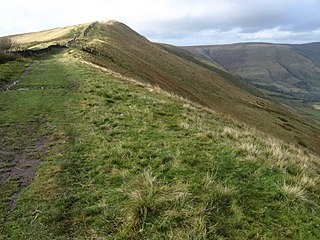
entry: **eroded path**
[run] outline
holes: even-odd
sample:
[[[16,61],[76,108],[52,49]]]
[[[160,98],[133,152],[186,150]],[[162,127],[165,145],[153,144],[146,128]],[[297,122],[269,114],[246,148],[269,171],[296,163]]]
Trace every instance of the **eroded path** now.
[[[53,122],[57,113],[63,111],[60,107],[65,95],[70,89],[68,82],[68,77],[54,57],[49,59],[40,61],[33,61],[25,70],[19,80],[13,82],[6,86],[6,91],[0,92],[0,197],[0,225],[6,221],[8,215],[13,211],[17,204],[18,197],[24,189],[28,187],[35,177],[37,166],[44,161],[46,153],[50,148],[51,137],[54,132]]]
[[[23,129],[23,126],[16,125],[12,126],[18,129],[19,131],[18,135],[12,138],[12,133],[2,133],[0,156],[0,165],[1,169],[0,174],[0,181],[3,186],[9,183],[14,183],[15,187],[9,199],[8,207],[11,212],[14,208],[18,197],[21,191],[31,183],[34,178],[37,165],[43,160],[42,155],[48,148],[50,141],[50,136],[39,136],[37,132],[39,125],[30,123],[27,129]],[[11,127],[9,125],[7,129]]]
[[[7,91],[12,90],[13,87],[20,82],[27,76],[30,71],[30,70],[34,65],[39,64],[40,64],[40,62],[36,62],[34,61],[27,67],[26,68],[22,74],[20,78],[13,81],[4,86],[4,90]],[[22,90],[24,89],[20,89],[18,90]]]
[[[0,181],[2,186],[6,186],[7,184],[14,185],[8,200],[9,200],[8,207],[9,211],[13,210],[16,204],[17,199],[21,191],[31,183],[34,177],[37,165],[42,161],[42,152],[46,150],[50,140],[50,136],[39,136],[37,132],[38,129],[41,124],[37,121],[33,120],[24,124],[21,121],[13,123],[14,122],[9,123],[9,119],[7,119],[7,124],[1,127],[0,154]],[[41,61],[33,61],[24,71],[19,79],[17,79],[5,86],[5,91],[22,90],[19,86],[20,82],[27,77],[31,69],[39,65]],[[7,108],[3,111],[4,113],[12,111],[13,114],[15,107],[18,112],[19,110],[19,106],[14,106],[8,102]],[[28,113],[32,116],[32,111]],[[12,96],[8,96],[10,100]],[[4,118],[2,122],[6,122]],[[14,93],[10,94],[11,95],[15,95]],[[6,95],[1,96],[5,97]]]

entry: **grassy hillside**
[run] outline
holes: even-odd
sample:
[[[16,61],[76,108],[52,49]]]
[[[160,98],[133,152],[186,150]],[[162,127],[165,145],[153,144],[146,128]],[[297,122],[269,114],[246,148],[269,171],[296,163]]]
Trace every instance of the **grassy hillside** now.
[[[188,61],[192,62],[213,72],[221,77],[226,81],[228,81],[234,85],[245,91],[250,93],[258,97],[264,97],[264,95],[257,89],[252,85],[247,83],[246,81],[237,76],[232,74],[229,72],[224,68],[213,61],[208,61],[204,59],[192,54],[188,51],[176,46],[165,44],[160,44],[165,50],[171,53]]]
[[[1,184],[1,238],[6,239],[316,239],[320,237],[319,227],[320,217],[319,158],[308,150],[279,140],[226,118],[215,112],[154,87],[91,65],[80,63],[78,57],[81,51],[73,50],[49,58],[36,61],[28,75],[11,90],[0,93],[1,156],[7,156],[5,163],[1,162],[2,173],[9,172],[13,173]],[[11,170],[15,164],[25,164],[23,169],[29,169],[34,161],[39,162],[34,182],[26,189],[24,184],[32,179]],[[17,162],[21,154],[25,156],[25,163]],[[18,200],[15,193],[22,190]],[[28,90],[18,91],[21,87]]]
[[[152,43],[123,24],[113,21],[101,23],[97,22],[90,25],[90,27],[86,30],[83,38],[79,38],[78,42],[82,44],[85,51],[78,54],[78,58],[82,59],[87,62],[109,69],[130,78],[134,78],[142,82],[158,86],[162,89],[185,98],[209,108],[215,110],[261,130],[270,133],[287,141],[310,147],[315,151],[319,152],[320,137],[320,129],[318,125],[308,121],[289,111],[284,107],[271,101],[253,95],[244,89],[237,86],[228,78],[230,76],[217,67],[213,70],[190,61],[169,52],[157,44]]]
[[[209,108],[215,110],[265,132],[270,133],[287,141],[309,147],[315,151],[319,152],[320,137],[320,128],[318,124],[307,121],[280,105],[261,97],[262,95],[252,87],[215,64],[209,64],[189,55],[185,52],[179,52],[174,46],[165,46],[152,43],[125,25],[115,21],[105,21],[65,28],[71,29],[69,33],[63,32],[63,39],[69,39],[65,36],[73,35],[72,41],[66,45],[71,49],[82,49],[76,56],[82,60],[108,69],[121,74],[129,78],[134,78],[141,82],[158,86],[167,91],[178,95]],[[50,29],[51,36],[61,36],[61,29],[57,28],[57,33]],[[25,42],[26,45],[39,44],[33,42],[30,34],[28,34],[30,42]],[[75,28],[79,31],[71,30]]]
[[[246,43],[244,44],[239,44],[212,46],[186,47],[190,51],[200,57],[209,61],[217,62],[232,72],[246,79],[263,92],[268,95],[276,99],[303,111],[306,115],[310,115],[320,121],[320,112],[313,107],[320,102],[320,59],[319,55],[320,51],[320,44],[318,43],[295,45],[256,43]]]

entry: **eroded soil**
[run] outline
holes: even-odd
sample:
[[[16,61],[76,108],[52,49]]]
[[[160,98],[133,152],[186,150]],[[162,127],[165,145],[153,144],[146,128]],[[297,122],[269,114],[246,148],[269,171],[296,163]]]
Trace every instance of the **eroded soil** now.
[[[14,208],[18,197],[21,191],[31,183],[35,176],[36,168],[41,161],[43,161],[43,155],[48,149],[50,141],[50,136],[37,136],[37,130],[38,126],[34,124],[27,127],[29,128],[25,131],[25,127],[17,126],[10,126],[6,128],[8,130],[13,127],[16,129],[12,131],[21,131],[20,136],[15,136],[13,139],[12,135],[17,135],[17,133],[2,133],[2,138],[0,141],[1,146],[0,153],[0,181],[3,185],[12,180],[18,181],[19,188],[11,197],[8,207],[11,212]]]
[[[22,190],[28,186],[33,180],[35,176],[36,169],[40,162],[42,162],[44,153],[48,150],[48,146],[50,142],[50,136],[47,130],[51,128],[51,124],[34,119],[29,121],[11,122],[0,124],[0,184],[5,187],[11,182],[17,183],[18,186],[10,197],[8,203],[8,210],[11,211],[15,208],[16,202]],[[10,91],[14,90],[12,87],[25,78],[33,67],[37,66],[43,62],[32,62],[25,70],[19,79],[6,86],[6,91]],[[5,105],[4,109],[0,109],[0,110],[5,111],[7,107]],[[17,108],[16,111],[20,111]]]

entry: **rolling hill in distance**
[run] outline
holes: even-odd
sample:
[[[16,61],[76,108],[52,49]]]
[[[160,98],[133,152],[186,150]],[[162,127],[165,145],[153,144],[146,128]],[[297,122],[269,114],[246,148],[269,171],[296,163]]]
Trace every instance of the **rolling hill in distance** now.
[[[311,82],[310,88],[298,83],[297,76],[317,76],[317,68],[310,65],[318,57],[311,45],[299,46],[300,51],[311,56],[309,66],[314,70],[307,75],[299,71],[284,84],[274,78],[270,84],[263,80],[250,81],[220,60],[213,57],[206,47],[183,48],[151,42],[124,24],[114,21],[104,21],[65,27],[39,32],[8,36],[20,46],[15,53],[25,56],[0,65],[1,83],[4,90],[0,92],[0,147],[1,207],[0,237],[6,239],[91,239],[245,239],[255,238],[280,239],[315,239],[319,238],[320,194],[319,180],[320,124],[267,96],[271,92],[259,86],[276,86],[288,90],[292,83],[296,84],[292,94],[299,94],[301,102],[307,95],[308,88],[316,106],[317,81]],[[246,54],[242,52],[232,55],[230,49],[230,58],[221,52],[221,57],[233,67],[243,63]],[[293,50],[283,50],[291,57]],[[257,67],[249,70],[264,72]]]
[[[197,46],[183,48],[190,51],[196,55],[210,62],[217,63],[251,83],[262,92],[271,97],[277,100],[295,108],[306,115],[319,121],[320,117],[319,113],[320,91],[320,43],[298,44],[282,44],[260,43],[241,43],[237,44],[208,46]]]

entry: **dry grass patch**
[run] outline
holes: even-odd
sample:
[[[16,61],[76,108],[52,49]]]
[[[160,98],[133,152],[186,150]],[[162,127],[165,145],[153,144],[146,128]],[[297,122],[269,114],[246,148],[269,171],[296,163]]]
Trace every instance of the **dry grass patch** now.
[[[216,193],[218,198],[223,198],[235,195],[238,191],[237,190],[234,186],[231,186],[215,179],[215,178],[216,177],[211,174],[207,173],[203,179],[203,183],[202,186],[204,192],[210,191],[214,191]]]
[[[250,137],[254,137],[255,133],[255,130],[253,129],[246,128],[246,127],[242,129],[228,126],[226,127],[224,127],[222,131],[222,135],[226,136],[231,139],[235,139],[238,140],[244,138]]]
[[[281,169],[286,171],[290,171],[294,168],[298,169],[299,172],[312,171],[316,171],[318,165],[319,165],[320,161],[319,157],[318,157],[309,151],[300,147],[289,144],[277,139],[269,137],[265,140],[266,145],[266,149],[268,156],[268,160],[273,163]]]
[[[184,121],[182,121],[179,123],[180,127],[182,127],[184,129],[189,130],[191,128],[190,124]]]
[[[251,142],[243,142],[240,144],[240,148],[246,152],[249,158],[254,160],[260,155],[260,151],[258,146],[255,144]]]
[[[313,177],[309,176],[306,174],[305,174],[301,177],[300,181],[301,185],[308,189],[315,189],[319,184],[319,177]]]
[[[291,200],[296,200],[307,201],[307,193],[304,188],[300,187],[302,186],[294,185],[287,185],[286,183],[281,187],[281,191],[283,195],[287,198]]]
[[[127,181],[124,185],[119,191],[123,193],[127,198],[127,199],[123,208],[123,213],[125,226],[123,231],[128,233],[132,231],[137,232],[142,231],[148,218],[152,218],[152,215],[157,214],[162,211],[168,208],[175,202],[179,202],[179,199],[185,199],[187,192],[182,189],[175,189],[167,185],[162,183],[149,171],[144,171],[142,174],[138,175],[132,179]]]

